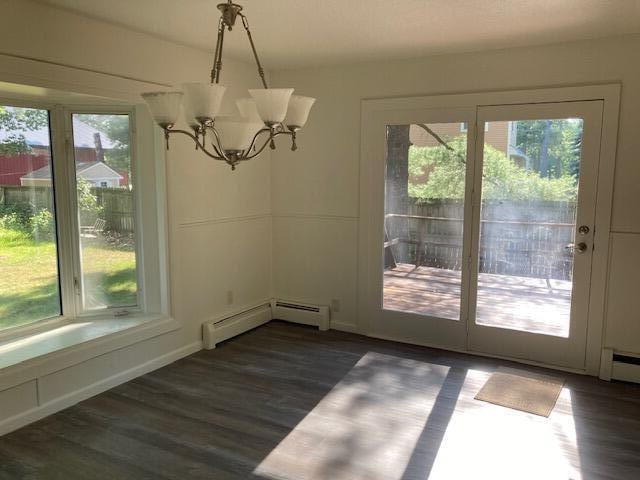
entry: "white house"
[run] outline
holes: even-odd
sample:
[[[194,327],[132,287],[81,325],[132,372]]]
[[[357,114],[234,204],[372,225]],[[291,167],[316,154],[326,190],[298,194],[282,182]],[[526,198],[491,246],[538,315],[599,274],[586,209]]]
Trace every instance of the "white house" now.
[[[97,162],[76,163],[76,174],[78,178],[81,178],[89,182],[94,186],[116,188],[119,186],[123,176],[104,163],[96,161]],[[50,164],[21,177],[20,181],[22,186],[51,186],[51,175]]]

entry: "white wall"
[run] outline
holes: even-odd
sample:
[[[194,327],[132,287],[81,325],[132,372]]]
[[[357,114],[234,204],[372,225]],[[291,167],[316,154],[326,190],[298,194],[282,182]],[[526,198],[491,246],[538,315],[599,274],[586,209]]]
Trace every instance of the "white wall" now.
[[[274,72],[275,83],[280,86],[294,86],[298,93],[318,97],[308,124],[299,136],[299,149],[295,154],[282,150],[276,151],[272,164],[272,204],[274,219],[274,289],[279,298],[297,298],[325,304],[336,298],[341,302],[341,312],[333,316],[341,327],[357,327],[356,267],[359,183],[360,101],[365,98],[424,95],[622,82],[622,94],[612,222],[612,258],[609,274],[608,306],[606,320],[606,344],[621,351],[640,352],[640,299],[629,287],[640,285],[640,266],[637,253],[640,249],[640,224],[638,184],[640,180],[640,136],[637,131],[640,126],[640,35],[620,38],[470,54],[438,56],[410,61],[372,63]]]
[[[51,377],[34,380],[12,389],[0,392],[0,421],[30,409],[66,396],[107,379],[107,383],[125,379],[127,371],[146,365],[152,367],[201,348],[201,322],[267,300],[271,297],[271,259],[270,160],[268,151],[258,159],[239,166],[235,172],[220,162],[216,162],[195,151],[192,143],[181,138],[175,138],[167,155],[167,182],[171,276],[172,315],[184,325],[181,329],[102,356],[57,373]],[[0,81],[15,82],[137,101],[139,92],[159,88],[133,79],[173,84],[187,81],[207,81],[213,53],[173,44],[148,36],[25,0],[0,0]],[[241,95],[244,89],[259,86],[254,66],[225,60],[221,83],[234,84],[229,97]],[[228,304],[227,291],[233,291],[233,304]],[[39,399],[35,397],[35,381],[39,383]],[[245,42],[246,38],[238,36],[237,40]]]

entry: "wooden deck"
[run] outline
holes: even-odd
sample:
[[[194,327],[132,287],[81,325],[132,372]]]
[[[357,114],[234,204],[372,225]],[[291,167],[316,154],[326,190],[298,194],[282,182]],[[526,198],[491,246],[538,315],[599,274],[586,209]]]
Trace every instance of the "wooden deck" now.
[[[477,311],[477,323],[485,325],[565,337],[569,335],[569,319],[571,295],[571,282],[558,280],[480,273],[479,280]],[[394,268],[384,272],[384,309],[459,320],[461,280],[459,271],[403,264],[399,264]]]

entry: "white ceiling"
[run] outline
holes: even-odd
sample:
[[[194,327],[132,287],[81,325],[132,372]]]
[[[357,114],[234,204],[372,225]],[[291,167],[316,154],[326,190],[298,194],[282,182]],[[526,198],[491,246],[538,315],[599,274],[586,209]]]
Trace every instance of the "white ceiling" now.
[[[595,38],[640,32],[640,0],[235,0],[243,5],[260,54],[267,68],[306,66],[317,64],[414,57],[455,52],[464,52]],[[46,3],[180,43],[213,50],[219,13],[216,6],[221,0],[39,0]],[[225,39],[225,56],[250,60],[249,46],[239,24]]]

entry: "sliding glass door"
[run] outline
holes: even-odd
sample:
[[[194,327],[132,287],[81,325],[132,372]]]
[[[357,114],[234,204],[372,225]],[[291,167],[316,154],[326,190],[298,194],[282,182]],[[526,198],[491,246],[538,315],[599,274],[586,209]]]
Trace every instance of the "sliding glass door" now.
[[[576,368],[584,368],[595,207],[595,194],[603,101],[573,102],[395,110],[383,109],[364,118],[363,155],[370,159],[363,174],[369,178],[363,201],[368,217],[367,243],[363,244],[363,260],[367,266],[361,311],[371,335]]]

